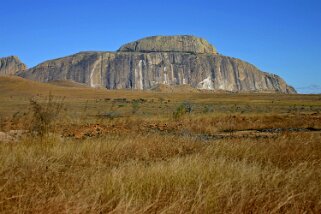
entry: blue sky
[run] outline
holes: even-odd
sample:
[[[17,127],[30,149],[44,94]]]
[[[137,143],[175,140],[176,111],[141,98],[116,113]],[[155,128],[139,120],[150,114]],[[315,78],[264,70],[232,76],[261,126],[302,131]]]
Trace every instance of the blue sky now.
[[[60,57],[86,50],[100,50],[113,51],[123,44],[144,37],[154,35],[167,35],[190,34],[205,38],[216,47],[221,54],[236,57],[251,63],[264,71],[278,74],[289,83],[303,92],[308,88],[314,88],[311,92],[321,92],[321,0],[218,0],[160,0],[156,1],[148,0],[139,0],[135,1],[125,0],[28,0],[0,0],[1,11],[0,16],[1,23],[0,32],[0,56],[16,55],[31,68],[42,61]]]

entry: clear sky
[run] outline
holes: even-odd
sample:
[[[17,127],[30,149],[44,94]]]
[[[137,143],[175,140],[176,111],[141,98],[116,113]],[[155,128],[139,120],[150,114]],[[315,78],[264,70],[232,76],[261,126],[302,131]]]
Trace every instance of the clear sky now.
[[[42,61],[60,57],[87,50],[101,50],[112,51],[117,49],[123,44],[144,37],[154,35],[168,35],[189,34],[205,38],[217,48],[218,52],[224,55],[236,57],[254,64],[263,71],[274,73],[279,75],[301,92],[311,91],[316,92],[321,92],[321,0],[179,0],[56,0],[0,0],[0,57],[11,55],[16,55],[31,68]]]

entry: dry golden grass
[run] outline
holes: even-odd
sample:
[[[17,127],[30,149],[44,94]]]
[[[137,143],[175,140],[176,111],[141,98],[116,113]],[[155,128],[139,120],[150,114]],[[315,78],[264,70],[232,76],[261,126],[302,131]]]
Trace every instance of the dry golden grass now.
[[[255,142],[247,140],[222,140],[206,143],[188,138],[169,135],[150,134],[134,136],[112,136],[78,142],[70,141],[62,143],[54,139],[44,144],[28,138],[23,143],[1,145],[0,155],[1,195],[0,193],[1,212],[6,213],[36,212],[45,213],[83,212],[144,213],[164,212],[197,213],[246,213],[250,212],[261,213],[299,213],[304,212],[319,213],[321,209],[321,152],[320,135],[310,134],[284,134],[273,140],[259,140]]]
[[[166,93],[152,92],[95,90],[76,86],[68,87],[37,83],[17,78],[0,78],[0,131],[6,132],[16,129],[26,129],[30,131],[17,142],[0,143],[0,213],[7,213],[321,213],[321,95],[316,95],[216,94],[196,93]],[[56,96],[58,101],[65,97],[63,107],[57,112],[53,103],[48,102],[46,96],[50,93]],[[193,108],[190,114],[180,107],[184,101]],[[35,100],[37,108],[30,108],[30,97]],[[182,111],[179,117],[172,117],[176,111]],[[44,126],[50,120],[50,126]]]

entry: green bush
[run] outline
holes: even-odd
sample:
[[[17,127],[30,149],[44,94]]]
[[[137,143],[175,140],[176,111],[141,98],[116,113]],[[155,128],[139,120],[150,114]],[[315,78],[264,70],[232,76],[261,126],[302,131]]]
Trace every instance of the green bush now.
[[[212,112],[214,111],[214,107],[211,105],[205,105],[203,109],[203,113],[207,113]]]
[[[121,113],[120,113],[116,111],[109,111],[111,112],[106,112],[99,115],[99,117],[113,120],[113,119],[117,118],[122,117]]]
[[[183,116],[188,113],[191,113],[193,109],[192,105],[189,102],[185,101],[179,105],[173,113],[173,118],[177,120],[178,119],[179,119]]]
[[[133,100],[131,106],[132,104],[132,114],[136,114],[137,112],[140,108],[140,106],[141,102],[138,100]]]

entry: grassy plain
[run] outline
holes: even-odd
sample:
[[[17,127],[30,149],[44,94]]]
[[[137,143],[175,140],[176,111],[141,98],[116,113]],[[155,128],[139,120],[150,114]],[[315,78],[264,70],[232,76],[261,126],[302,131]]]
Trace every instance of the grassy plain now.
[[[175,93],[158,91],[110,91],[102,89],[92,89],[80,85],[63,83],[45,84],[12,77],[0,77],[0,131],[6,134],[13,130],[23,130],[20,138],[13,136],[13,142],[0,142],[0,213],[7,213],[321,213],[321,95],[245,94],[238,94],[176,91]],[[48,95],[54,96],[49,102]]]

